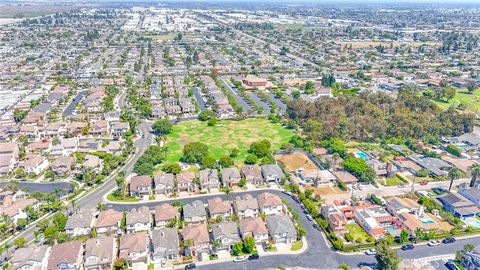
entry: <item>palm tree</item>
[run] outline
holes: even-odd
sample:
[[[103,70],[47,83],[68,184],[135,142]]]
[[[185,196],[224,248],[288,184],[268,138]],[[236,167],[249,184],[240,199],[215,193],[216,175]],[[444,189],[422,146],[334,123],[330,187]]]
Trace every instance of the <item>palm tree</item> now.
[[[455,167],[452,167],[448,172],[448,176],[450,179],[449,191],[451,191],[451,189],[453,185],[454,180],[458,180],[460,177],[461,173],[459,169]]]
[[[476,184],[477,178],[479,178],[480,176],[480,167],[479,165],[475,165],[473,166],[472,167],[470,173],[471,174],[471,178],[470,187],[474,187]]]

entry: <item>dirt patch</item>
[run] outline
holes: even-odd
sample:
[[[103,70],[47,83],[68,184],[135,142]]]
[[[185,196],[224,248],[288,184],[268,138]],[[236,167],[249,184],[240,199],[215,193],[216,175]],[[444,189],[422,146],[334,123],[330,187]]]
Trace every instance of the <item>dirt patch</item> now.
[[[319,169],[319,168],[310,160],[306,154],[302,153],[295,153],[291,154],[279,155],[275,156],[275,159],[283,163],[286,167],[288,171],[295,171],[302,167],[304,171],[320,170]]]

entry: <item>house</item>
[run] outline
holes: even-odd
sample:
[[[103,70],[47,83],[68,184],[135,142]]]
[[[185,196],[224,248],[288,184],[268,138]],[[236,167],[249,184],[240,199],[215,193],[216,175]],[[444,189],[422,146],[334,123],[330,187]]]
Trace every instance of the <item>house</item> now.
[[[171,173],[159,173],[154,176],[154,193],[157,194],[163,194],[167,195],[172,194],[176,191],[175,190],[174,175]]]
[[[108,269],[112,269],[113,263],[117,256],[117,246],[116,239],[111,236],[103,236],[101,237],[88,239],[85,244],[84,269],[89,270]]]
[[[276,215],[272,216],[266,216],[266,226],[269,232],[270,238],[276,243],[292,243],[296,241],[298,236],[297,233],[296,228],[291,219],[286,215]]]
[[[115,137],[118,136],[123,136],[130,128],[129,123],[125,122],[111,122],[110,125],[110,134]]]
[[[179,239],[176,227],[171,228],[155,228],[152,232],[152,258],[157,262],[163,260],[161,259],[166,259],[170,260],[178,258],[179,254]]]
[[[223,168],[220,170],[222,181],[224,187],[237,187],[240,185],[241,175],[239,170],[235,167],[232,167],[228,168]]]
[[[92,214],[88,211],[83,211],[85,212],[80,212],[76,213],[69,217],[67,221],[65,226],[65,230],[66,234],[72,237],[83,236],[88,236],[90,235],[94,220]]]
[[[222,250],[226,250],[230,251],[235,243],[242,241],[239,233],[238,224],[235,222],[223,222],[219,223],[212,224],[212,236],[213,240],[218,242],[219,246],[215,247],[215,251]]]
[[[50,255],[48,259],[47,270],[77,270],[82,269],[83,255],[84,249],[82,241],[73,241],[60,244],[55,244],[52,248]]]
[[[438,177],[439,176],[444,176],[448,174],[447,171],[453,166],[448,163],[440,159],[431,157],[422,157],[415,155],[411,155],[406,157],[416,163],[423,168],[427,169],[430,173]]]
[[[285,175],[280,167],[276,164],[267,164],[265,165],[261,165],[261,169],[263,177],[264,178],[266,182],[277,182],[285,178]]]
[[[197,190],[197,186],[195,182],[196,178],[195,174],[191,172],[182,172],[176,175],[177,181],[177,188],[178,192],[196,192]]]
[[[233,202],[233,207],[236,215],[241,219],[247,218],[258,217],[260,212],[258,203],[257,199],[253,197],[249,194],[246,194],[241,197],[236,197],[236,198]]]
[[[188,224],[183,230],[182,235],[182,239],[185,244],[185,241],[191,241],[190,245],[185,245],[184,255],[188,256],[197,256],[201,261],[203,258],[205,253],[209,253],[211,248],[210,247],[210,238],[207,226],[206,224]]]
[[[45,245],[41,245],[39,246],[35,246],[20,248],[15,251],[11,260],[13,270],[43,270],[47,268],[48,259],[50,251],[49,246]]]
[[[203,190],[209,190],[215,188],[219,188],[220,182],[218,175],[218,171],[215,169],[205,169],[199,171],[199,175],[200,187]]]
[[[467,199],[472,202],[478,207],[480,207],[480,185],[476,184],[474,184],[471,188],[470,185],[466,183],[462,183],[459,187],[458,193]]]
[[[147,196],[151,194],[152,190],[152,180],[150,176],[146,175],[142,176],[135,176],[130,179],[130,186],[129,184],[130,190],[130,196],[139,196],[137,197]]]
[[[186,222],[191,223],[206,223],[207,219],[207,215],[203,202],[199,200],[195,200],[189,204],[185,204],[183,207],[183,217]]]
[[[226,200],[225,201],[223,200],[219,197],[214,197],[216,198],[210,199],[208,201],[208,208],[210,217],[215,219],[219,216],[220,216],[224,219],[230,217],[232,214],[232,207],[230,201]]]
[[[126,229],[128,233],[136,232],[147,231],[150,229],[151,225],[151,216],[149,208],[147,206],[143,206],[139,208],[138,209],[134,208],[129,212],[127,213],[126,218]]]
[[[71,171],[73,167],[74,163],[74,157],[68,156],[60,156],[55,159],[55,161],[50,165],[50,169],[59,176],[67,176]]]
[[[263,184],[264,180],[260,166],[259,166],[255,164],[253,165],[246,165],[240,168],[240,172],[242,177],[246,179],[247,183],[256,184],[254,185],[259,185]]]
[[[268,82],[266,79],[256,77],[256,76],[251,75],[247,75],[246,77],[242,79],[243,84],[250,87],[266,87]]]
[[[178,208],[166,203],[161,204],[155,207],[155,226],[158,227],[164,227],[171,222],[179,219],[179,213]]]
[[[109,130],[109,126],[108,121],[104,120],[96,120],[91,126],[89,132],[90,135],[94,136],[107,135]]]
[[[357,223],[366,231],[372,236],[376,238],[382,236],[385,232],[385,228],[391,226],[394,221],[394,217],[389,214],[382,206],[374,205],[363,205],[359,206],[354,206],[354,218]]]
[[[321,215],[326,219],[331,230],[340,235],[343,235],[348,232],[348,230],[346,226],[348,223],[347,219],[343,213],[337,208],[335,204],[326,204],[321,207]]]
[[[394,216],[401,213],[418,213],[420,206],[417,202],[409,198],[405,198],[395,197],[396,196],[392,197],[386,198],[386,207],[389,212]]]
[[[281,199],[278,195],[266,192],[260,194],[257,198],[259,208],[261,213],[265,214],[266,215],[279,215],[284,213],[284,206]]]
[[[263,244],[267,242],[268,240],[268,231],[263,221],[260,217],[257,217],[253,218],[246,218],[239,221],[239,227],[241,236],[244,241],[246,237],[250,236],[254,238],[256,243],[259,244]]]
[[[413,214],[406,212],[397,214],[398,219],[397,220],[398,224],[409,231],[413,236],[418,230],[427,231],[438,230],[442,227],[425,213],[421,213],[421,215]]]
[[[149,249],[150,243],[147,232],[139,232],[137,233],[131,233],[122,235],[120,239],[119,258],[125,259],[131,266],[133,262],[134,263],[138,263],[142,262],[148,264],[149,254]]]
[[[475,205],[475,203],[470,201],[461,195],[457,193],[450,193],[445,195],[437,197],[437,200],[441,202],[444,210],[451,213],[455,216],[461,219],[469,218],[470,217],[474,217],[480,213],[480,208]]]
[[[123,217],[123,213],[121,212],[116,211],[113,209],[108,209],[104,211],[102,211],[99,213],[95,223],[95,226],[97,234],[108,234],[106,235],[114,234],[118,233],[118,232],[120,228],[120,223]]]
[[[25,160],[19,163],[19,168],[23,168],[26,174],[33,174],[37,175],[47,168],[48,168],[49,164],[48,159],[47,159],[43,156],[33,154],[35,155],[27,155]]]
[[[2,206],[0,206],[0,215],[5,215],[9,217],[11,221],[16,224],[19,219],[27,219],[28,215],[26,211],[25,210],[28,206],[32,206],[34,209],[38,209],[37,200],[33,199],[18,198],[8,202],[3,202]]]

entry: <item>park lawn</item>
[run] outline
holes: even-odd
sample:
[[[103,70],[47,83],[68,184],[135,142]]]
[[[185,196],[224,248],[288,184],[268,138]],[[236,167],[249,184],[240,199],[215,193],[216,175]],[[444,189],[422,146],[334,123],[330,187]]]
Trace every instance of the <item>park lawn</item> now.
[[[445,100],[439,101],[434,101],[438,106],[442,108],[447,109],[453,104],[453,105],[457,106],[460,104],[464,104],[469,111],[476,113],[480,110],[480,89],[474,90],[473,94],[469,94],[467,90],[465,89],[460,89],[462,90],[457,90],[457,91],[454,97],[449,102],[443,101]]]
[[[346,227],[351,235],[352,235],[354,241],[358,242],[365,243],[367,239],[369,236],[366,231],[357,224],[347,224]]]
[[[195,120],[175,124],[171,133],[167,136],[166,145],[168,149],[167,156],[167,162],[175,163],[179,161],[183,154],[183,146],[189,143],[198,141],[207,145],[212,156],[218,159],[224,155],[229,155],[230,151],[235,148],[239,149],[240,153],[235,159],[236,165],[242,165],[244,160],[248,153],[248,149],[251,143],[264,139],[268,139],[272,145],[272,150],[278,150],[282,144],[287,143],[294,134],[294,131],[284,128],[280,123],[273,123],[267,119],[255,118],[249,118],[241,121],[229,120],[221,120],[214,126],[208,126],[207,122]]]

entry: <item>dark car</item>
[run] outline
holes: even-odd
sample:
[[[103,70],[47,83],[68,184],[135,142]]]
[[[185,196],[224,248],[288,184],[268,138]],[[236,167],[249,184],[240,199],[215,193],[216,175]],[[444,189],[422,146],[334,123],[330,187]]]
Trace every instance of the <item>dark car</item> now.
[[[249,256],[248,259],[249,260],[258,260],[259,259],[259,255],[257,254],[253,254]]]
[[[454,243],[456,240],[456,239],[452,237],[448,237],[442,240],[443,245],[444,244]]]
[[[410,244],[405,244],[407,245],[404,245],[400,248],[405,251],[407,250],[411,250],[414,249],[414,245]]]
[[[189,263],[191,264],[186,265],[184,269],[186,270],[195,269],[196,269],[196,265],[193,263]]]
[[[314,222],[313,227],[319,231],[321,231],[321,228],[315,223]]]
[[[449,270],[459,270],[459,269],[455,264],[453,260],[449,260],[445,265]]]

